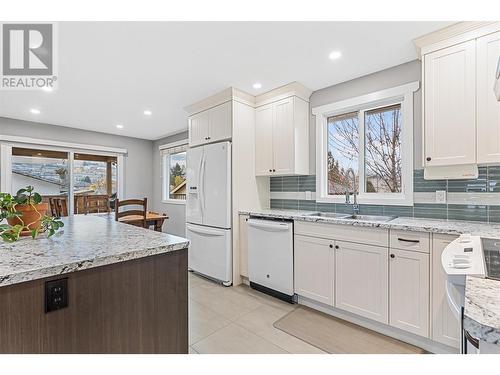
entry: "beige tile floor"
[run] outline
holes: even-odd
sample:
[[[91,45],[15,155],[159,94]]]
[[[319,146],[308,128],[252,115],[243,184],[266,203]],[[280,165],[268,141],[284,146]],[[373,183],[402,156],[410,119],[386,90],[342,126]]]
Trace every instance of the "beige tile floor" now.
[[[189,354],[259,354],[298,353],[303,354],[312,353],[319,354],[325,352],[297,338],[275,328],[272,324],[296,307],[251,289],[247,286],[225,287],[189,272],[189,334]]]

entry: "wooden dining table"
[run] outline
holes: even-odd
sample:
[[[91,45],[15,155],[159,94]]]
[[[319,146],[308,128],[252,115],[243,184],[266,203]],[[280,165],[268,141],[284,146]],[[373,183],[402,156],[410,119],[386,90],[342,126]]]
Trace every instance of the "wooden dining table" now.
[[[162,227],[165,220],[169,218],[168,216],[154,212],[148,212],[146,216],[146,222],[148,226],[154,225],[154,230],[160,232],[162,231]],[[142,215],[129,215],[131,216],[126,216],[119,219],[118,221],[125,223],[132,224],[141,224],[143,217]]]

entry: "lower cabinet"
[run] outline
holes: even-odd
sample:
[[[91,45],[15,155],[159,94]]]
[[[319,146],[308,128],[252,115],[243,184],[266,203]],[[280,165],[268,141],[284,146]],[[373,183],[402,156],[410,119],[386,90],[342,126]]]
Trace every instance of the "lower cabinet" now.
[[[370,245],[352,243],[337,241],[338,249],[336,249],[335,272],[335,307],[384,323],[388,324],[388,248]]]
[[[389,296],[389,307],[390,325],[421,336],[429,337],[429,254],[420,252],[391,249],[389,260],[389,287],[390,291]]]
[[[458,236],[434,234],[432,242],[431,277],[432,282],[431,297],[431,324],[432,328],[431,335],[431,339],[440,343],[457,348],[460,348],[460,324],[458,320],[453,314],[448,304],[445,290],[446,286],[446,275],[441,264],[441,254],[445,247]]]
[[[326,239],[296,235],[294,243],[294,285],[295,293],[321,303],[333,306],[334,302],[334,266],[335,260],[334,251],[334,241]]]

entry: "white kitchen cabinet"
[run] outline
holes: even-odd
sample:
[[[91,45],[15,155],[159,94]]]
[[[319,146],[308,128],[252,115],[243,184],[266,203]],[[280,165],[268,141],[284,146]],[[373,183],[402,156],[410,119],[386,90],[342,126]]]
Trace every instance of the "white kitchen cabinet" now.
[[[425,166],[439,166],[469,164],[476,163],[476,40],[471,40],[424,55],[424,149]]]
[[[335,264],[335,307],[387,324],[388,324],[388,248],[376,246],[337,241],[338,249],[336,249]]]
[[[447,245],[458,237],[450,235],[433,234],[432,244],[431,273],[431,339],[437,342],[456,348],[460,348],[460,324],[453,314],[448,304],[445,290],[446,280],[446,274],[442,268],[441,257],[442,252]]]
[[[418,251],[408,251],[391,248],[389,260],[389,302],[389,324],[394,327],[425,337],[429,337],[429,255]]]
[[[257,107],[256,112],[255,140],[256,163],[255,172],[257,176],[298,175],[309,174],[309,103],[298,97],[292,96]]]
[[[189,146],[192,147],[199,145],[216,142],[224,140],[231,139],[232,131],[232,102],[229,101],[189,117],[188,123],[189,137]]]
[[[257,176],[263,176],[272,174],[273,164],[274,164],[273,143],[273,134],[274,104],[272,103],[256,109],[255,141],[255,172]]]
[[[477,141],[477,163],[496,163],[500,162],[500,102],[497,100],[493,89],[495,81],[495,75],[500,55],[500,31],[477,39]]]
[[[294,246],[294,290],[296,294],[333,307],[334,303],[334,241],[320,238],[295,235]]]
[[[189,142],[189,146],[191,147],[204,144],[207,142],[209,126],[209,115],[208,110],[194,115],[189,118],[188,122]]]
[[[247,222],[249,217],[248,215],[239,215],[239,236],[240,268],[240,272],[241,276],[244,276],[248,278],[248,226]]]

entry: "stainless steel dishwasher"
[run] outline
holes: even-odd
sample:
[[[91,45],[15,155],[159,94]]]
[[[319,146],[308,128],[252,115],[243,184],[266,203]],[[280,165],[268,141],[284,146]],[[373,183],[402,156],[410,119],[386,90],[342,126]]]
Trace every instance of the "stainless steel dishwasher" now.
[[[294,299],[293,258],[293,222],[289,221],[265,219],[251,217],[248,221],[248,269],[250,286],[255,289],[263,292],[285,301],[293,303]]]

